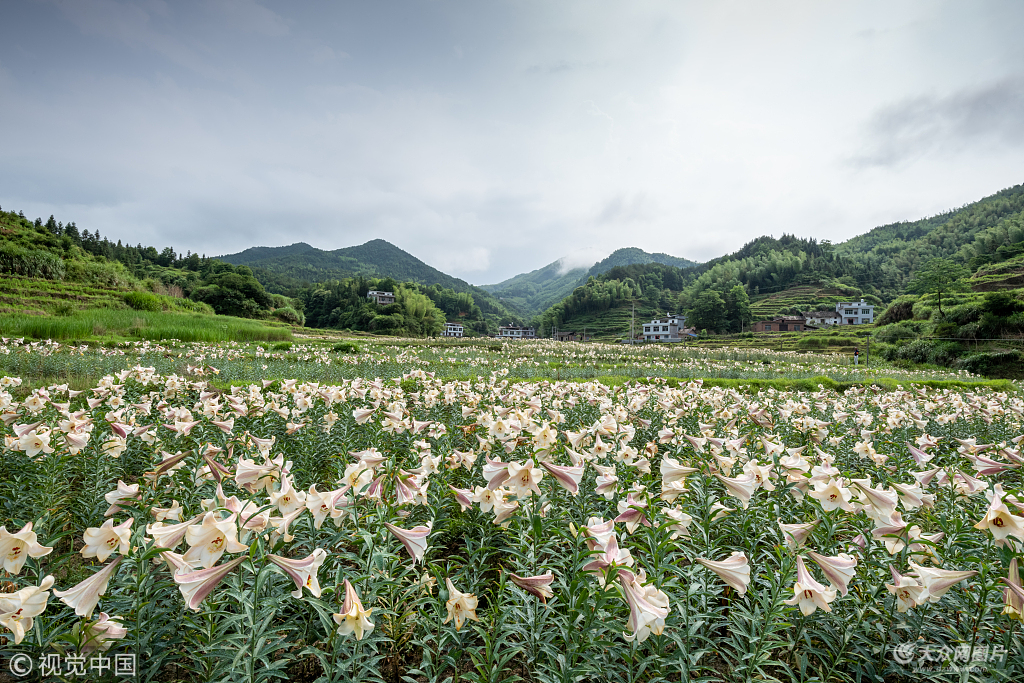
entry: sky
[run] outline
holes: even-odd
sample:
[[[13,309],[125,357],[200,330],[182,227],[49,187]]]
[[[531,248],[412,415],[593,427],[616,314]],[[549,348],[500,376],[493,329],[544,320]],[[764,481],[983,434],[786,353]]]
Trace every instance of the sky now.
[[[882,224],[931,216],[1024,182],[1024,5],[1017,0],[918,1],[446,0],[259,2],[255,0],[20,0],[0,3],[0,207],[45,219],[50,215],[113,239],[211,255],[302,242],[330,251],[381,237],[448,273],[478,285],[494,283],[563,258],[565,266],[589,265],[619,247],[633,246],[702,261],[733,251],[760,235],[788,233],[838,242]]]

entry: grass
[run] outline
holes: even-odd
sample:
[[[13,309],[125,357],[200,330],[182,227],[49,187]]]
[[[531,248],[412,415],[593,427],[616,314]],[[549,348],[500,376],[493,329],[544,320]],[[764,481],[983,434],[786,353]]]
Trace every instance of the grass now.
[[[0,314],[21,313],[33,315],[44,315],[62,310],[78,310],[86,308],[125,308],[123,294],[114,290],[76,283],[29,278],[5,274],[0,280]]]
[[[188,342],[259,341],[288,341],[292,339],[291,328],[285,325],[216,315],[109,309],[90,309],[59,317],[16,314],[0,315],[0,331],[4,336],[67,341],[79,341],[115,337],[156,341],[175,339]]]

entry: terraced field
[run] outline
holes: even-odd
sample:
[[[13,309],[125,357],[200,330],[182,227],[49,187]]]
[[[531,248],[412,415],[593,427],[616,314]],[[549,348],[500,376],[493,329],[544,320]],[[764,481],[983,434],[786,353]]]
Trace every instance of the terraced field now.
[[[788,313],[791,309],[795,308],[802,312],[818,310],[827,310],[834,309],[835,304],[844,300],[849,300],[850,296],[836,289],[823,287],[819,285],[804,285],[790,288],[779,292],[751,296],[751,310],[755,320],[766,319],[784,313]]]
[[[19,313],[32,315],[65,314],[78,310],[94,308],[126,308],[121,293],[111,289],[99,288],[77,283],[21,277],[7,274],[0,281],[0,313]]]

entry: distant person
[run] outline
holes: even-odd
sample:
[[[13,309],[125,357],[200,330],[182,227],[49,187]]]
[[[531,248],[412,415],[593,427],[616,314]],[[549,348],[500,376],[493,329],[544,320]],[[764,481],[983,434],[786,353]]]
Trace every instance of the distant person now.
[[[856,346],[853,353],[854,363],[855,365],[859,365],[859,350]]]

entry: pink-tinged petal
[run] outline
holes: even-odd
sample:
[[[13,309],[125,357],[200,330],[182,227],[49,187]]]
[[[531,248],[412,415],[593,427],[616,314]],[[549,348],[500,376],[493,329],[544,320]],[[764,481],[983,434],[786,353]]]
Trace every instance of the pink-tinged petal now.
[[[1000,581],[1006,585],[1006,589],[1020,601],[1024,601],[1024,588],[1008,580],[1004,577],[1000,577]]]
[[[472,493],[471,491],[457,488],[449,484],[449,488],[456,494],[456,498],[463,512],[473,506],[473,502],[471,499]]]
[[[494,461],[489,458],[485,458],[486,461],[483,467],[483,475],[488,481],[487,488],[491,490],[497,489],[509,479],[508,463],[498,461]]]
[[[209,568],[175,575],[174,578],[187,602],[188,607],[196,612],[200,611],[199,606],[221,581],[248,557],[242,556],[223,564]]]
[[[925,466],[933,457],[933,456],[918,448],[908,442],[907,445],[909,451],[913,457],[916,463],[920,467]]]
[[[79,616],[88,618],[94,610],[99,599],[106,591],[109,581],[118,566],[124,558],[122,556],[105,566],[99,571],[70,589],[63,591],[53,591],[54,596],[59,598],[66,604],[75,609],[75,613]]]
[[[548,471],[557,482],[574,496],[578,494],[579,489],[579,485],[584,473],[584,465],[570,467],[564,466],[554,465],[541,460],[540,464],[544,469]]]
[[[750,580],[750,571],[747,557],[742,553],[736,553],[723,561],[713,561],[697,557],[696,561],[714,572],[729,585],[738,591],[740,595],[745,594]]]
[[[839,589],[840,593],[844,596],[848,594],[848,584],[855,574],[855,568],[858,562],[856,558],[848,554],[842,553],[835,557],[821,555],[813,551],[808,551],[808,555],[822,570],[826,577],[835,588]]]
[[[409,530],[406,530],[385,522],[384,525],[405,547],[414,560],[414,565],[416,561],[422,561],[427,545],[426,541],[432,529],[432,522],[425,526],[419,526]]]
[[[550,572],[544,574],[530,577],[521,577],[513,573],[509,573],[510,580],[516,585],[545,602],[547,598],[553,596],[553,592],[548,588],[553,581],[554,575]]]
[[[301,598],[303,588],[308,586],[315,597],[319,597],[319,585],[316,579],[316,574],[326,557],[327,552],[319,548],[305,558],[299,559],[292,559],[272,554],[267,555],[268,560],[283,570],[296,583],[296,591],[292,592],[292,597]]]

